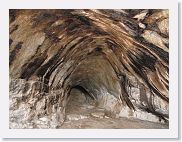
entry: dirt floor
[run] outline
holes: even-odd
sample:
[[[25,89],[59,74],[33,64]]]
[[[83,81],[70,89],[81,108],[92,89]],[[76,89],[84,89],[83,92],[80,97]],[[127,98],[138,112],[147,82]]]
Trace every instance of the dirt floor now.
[[[168,129],[168,125],[164,124],[156,123],[145,121],[143,121],[135,119],[121,118],[117,119],[109,118],[95,118],[89,117],[91,118],[84,118],[84,119],[68,121],[64,122],[64,123],[61,128],[72,129],[73,128],[79,129],[77,128],[83,129],[87,128],[88,129],[123,129]]]
[[[138,119],[130,118],[112,118],[106,115],[104,109],[100,108],[94,106],[93,102],[92,102],[77,90],[73,90],[73,94],[71,98],[67,107],[66,114],[66,119],[62,126],[59,128],[74,129],[72,128],[82,129],[87,128],[92,129],[96,128],[99,129],[103,129],[103,128],[107,129],[111,128],[109,129],[168,129],[169,127],[169,125],[168,124],[156,123],[147,121],[143,121]]]

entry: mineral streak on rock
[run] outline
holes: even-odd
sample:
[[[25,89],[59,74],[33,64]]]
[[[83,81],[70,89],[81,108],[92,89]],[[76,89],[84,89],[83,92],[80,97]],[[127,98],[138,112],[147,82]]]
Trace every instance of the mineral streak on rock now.
[[[93,104],[101,108],[105,109],[104,113],[91,113],[95,116],[102,114],[112,117],[132,117],[155,122],[168,122],[169,86],[168,78],[169,76],[169,53],[169,40],[169,26],[168,28],[169,17],[168,10],[154,10],[150,9],[126,10],[89,9],[75,10],[50,10],[9,10],[10,21],[9,25],[10,35],[9,45],[10,85],[10,128],[60,128],[65,119],[65,114],[71,96],[71,91],[74,89],[80,90],[86,97],[86,101],[91,100]]]

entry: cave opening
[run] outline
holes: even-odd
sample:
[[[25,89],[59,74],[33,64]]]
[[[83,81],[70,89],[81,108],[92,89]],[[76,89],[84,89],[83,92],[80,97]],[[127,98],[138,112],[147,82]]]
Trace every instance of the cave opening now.
[[[66,114],[81,114],[86,113],[87,110],[90,109],[94,108],[96,105],[96,101],[83,87],[79,86],[76,86],[72,88],[69,94],[69,96],[66,108]]]
[[[10,128],[29,128],[33,127],[38,128],[59,128],[63,124],[65,119],[78,120],[82,117],[87,118],[87,114],[95,117],[104,119],[106,122],[110,121],[115,122],[115,126],[107,125],[107,128],[124,128],[122,118],[120,122],[116,122],[115,115],[119,118],[124,117],[129,118],[135,118],[148,121],[159,122],[158,113],[165,117],[169,112],[169,104],[168,57],[167,40],[163,43],[163,39],[157,34],[163,31],[163,35],[167,36],[168,32],[167,28],[168,22],[163,20],[161,21],[157,19],[158,28],[152,29],[147,21],[154,20],[153,16],[162,14],[168,20],[168,11],[164,10],[156,11],[154,15],[151,10],[143,11],[147,16],[139,22],[136,18],[131,18],[136,14],[141,15],[138,10],[134,13],[127,10],[90,10],[18,10],[10,10],[10,28],[10,98]],[[106,126],[102,119],[93,124],[94,118],[85,124],[91,123],[87,128],[102,128]],[[132,123],[128,123],[126,128],[133,128]],[[138,29],[144,31],[138,34]],[[68,126],[68,128],[76,128],[73,126]],[[163,30],[164,22],[166,26]],[[140,27],[143,23],[144,27]]]
[[[68,93],[66,106],[65,109],[65,116],[66,120],[77,120],[82,118],[80,117],[88,117],[92,116],[92,114],[97,117],[104,117],[107,113],[109,117],[110,116],[111,116],[110,112],[115,111],[114,107],[118,101],[118,96],[120,93],[120,85],[114,70],[108,60],[106,59],[101,55],[94,55],[88,57],[84,60],[77,66],[71,75],[68,81],[69,86],[72,86],[69,93]]]

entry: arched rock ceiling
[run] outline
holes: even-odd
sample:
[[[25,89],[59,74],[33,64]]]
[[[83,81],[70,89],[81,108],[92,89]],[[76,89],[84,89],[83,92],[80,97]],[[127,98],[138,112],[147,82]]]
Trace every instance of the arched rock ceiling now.
[[[169,100],[168,91],[169,87],[168,82],[168,35],[168,10],[86,10],[10,10],[10,49],[9,47],[10,57],[9,61],[10,67],[10,79],[22,79],[28,81],[32,80],[42,82],[47,87],[43,87],[43,92],[48,93],[57,90],[61,90],[65,99],[73,87],[78,86],[84,88],[95,100],[100,95],[112,95],[123,102],[132,109],[136,108],[132,102],[129,95],[128,88],[132,86],[132,78],[149,90],[151,95],[159,97],[167,104]],[[154,113],[154,110],[150,109],[148,110]]]

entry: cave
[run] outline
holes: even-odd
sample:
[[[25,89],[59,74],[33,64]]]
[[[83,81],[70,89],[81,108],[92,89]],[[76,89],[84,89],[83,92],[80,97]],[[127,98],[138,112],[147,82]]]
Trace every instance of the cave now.
[[[123,10],[119,9],[55,9],[38,9],[30,10],[10,9],[9,12],[9,68],[10,72],[9,91],[9,108],[10,112],[9,119],[10,128],[14,129],[19,128],[52,128],[56,129],[73,128],[169,128],[169,84],[168,80],[169,72],[169,30],[168,32],[169,17],[168,10],[162,9],[138,9],[127,9]]]

